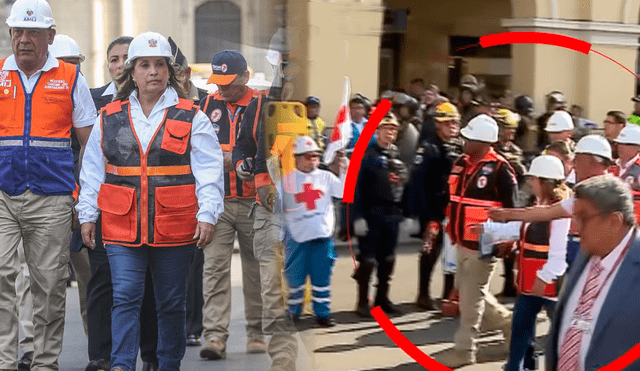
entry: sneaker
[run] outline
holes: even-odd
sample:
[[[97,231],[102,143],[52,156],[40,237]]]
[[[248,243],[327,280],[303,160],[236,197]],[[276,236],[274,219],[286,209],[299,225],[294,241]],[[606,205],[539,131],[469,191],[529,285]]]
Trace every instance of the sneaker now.
[[[110,362],[103,359],[98,359],[100,360],[94,360],[90,361],[90,362],[85,369],[85,371],[109,371],[110,369]]]
[[[209,360],[218,360],[226,358],[226,345],[222,341],[215,339],[211,339],[201,346],[200,351],[200,358],[206,358]]]
[[[22,358],[18,361],[18,370],[21,371],[29,371],[30,369],[33,357],[33,351],[29,352],[27,352],[23,354]]]
[[[199,346],[201,345],[201,341],[199,337],[196,335],[195,335],[191,334],[193,335],[188,335],[186,343],[187,346]]]
[[[320,327],[327,328],[335,326],[335,322],[332,317],[328,317],[324,318],[317,318],[317,323]]]
[[[247,341],[246,350],[247,348],[247,353],[252,354],[266,353],[266,348],[267,348],[265,340],[263,335],[258,335],[260,336],[249,336]]]
[[[476,363],[475,356],[471,352],[467,351],[461,351],[455,348],[451,348],[437,354],[433,356],[433,359],[443,365],[452,369],[458,368]]]

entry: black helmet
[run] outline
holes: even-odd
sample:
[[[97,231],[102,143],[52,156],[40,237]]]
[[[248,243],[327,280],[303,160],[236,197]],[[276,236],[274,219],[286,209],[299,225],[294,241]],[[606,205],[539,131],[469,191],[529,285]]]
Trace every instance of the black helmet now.
[[[525,95],[521,95],[516,98],[514,102],[515,106],[517,112],[521,114],[529,114],[533,112],[534,110],[534,105],[533,101],[530,97]]]
[[[371,108],[371,102],[368,98],[363,95],[359,93],[357,93],[349,100],[349,105],[354,104],[362,104],[365,108],[365,112],[369,112]]]

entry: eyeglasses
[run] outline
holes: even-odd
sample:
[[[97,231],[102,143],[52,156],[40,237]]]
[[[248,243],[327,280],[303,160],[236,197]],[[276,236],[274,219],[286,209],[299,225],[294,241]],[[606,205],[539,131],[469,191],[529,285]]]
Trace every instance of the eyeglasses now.
[[[307,153],[302,156],[306,159],[304,160],[312,160],[318,158],[320,158],[320,154],[316,153]]]
[[[617,121],[613,120],[606,120],[605,119],[604,124],[624,124],[622,123],[618,123]]]

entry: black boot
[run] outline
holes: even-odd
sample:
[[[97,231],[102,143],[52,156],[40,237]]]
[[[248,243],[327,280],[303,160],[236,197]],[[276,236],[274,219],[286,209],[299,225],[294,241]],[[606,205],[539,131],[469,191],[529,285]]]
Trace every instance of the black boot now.
[[[401,312],[392,304],[388,298],[389,284],[390,279],[395,263],[395,257],[392,256],[379,263],[377,275],[378,275],[378,282],[374,306],[378,306],[387,314],[400,314]]]
[[[446,273],[444,277],[444,281],[443,294],[442,299],[447,299],[449,296],[454,287],[455,279],[455,278],[454,274],[452,274]]]
[[[443,242],[443,231],[441,229],[435,238],[431,250],[427,253],[424,249],[421,253],[419,264],[419,292],[416,305],[420,308],[427,310],[433,310],[435,309],[430,296],[430,281],[433,270],[441,251]]]
[[[359,265],[352,277],[357,281],[358,285],[358,304],[357,302],[356,312],[360,317],[367,318],[371,318],[368,296],[369,283],[372,272],[375,266],[375,260],[371,259],[364,259]]]
[[[433,266],[431,263],[430,254],[426,253],[422,251],[420,256],[419,265],[419,291],[417,300],[416,304],[419,308],[427,310],[433,310],[434,308],[430,295],[430,278]]]

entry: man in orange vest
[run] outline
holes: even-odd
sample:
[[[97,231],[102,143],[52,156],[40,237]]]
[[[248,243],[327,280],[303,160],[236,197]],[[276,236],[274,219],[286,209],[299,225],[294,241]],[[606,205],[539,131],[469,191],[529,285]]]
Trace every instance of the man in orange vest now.
[[[237,232],[242,263],[245,316],[247,322],[247,353],[263,353],[267,351],[262,328],[262,301],[260,291],[260,267],[253,250],[253,218],[248,216],[256,196],[254,177],[242,178],[242,174],[237,174],[232,159],[232,151],[241,130],[241,122],[249,104],[254,98],[259,97],[261,93],[246,86],[249,79],[246,60],[237,50],[223,50],[212,57],[212,74],[207,82],[217,84],[218,91],[207,96],[201,104],[203,111],[210,119],[217,133],[223,151],[225,179],[225,203],[224,211],[219,220],[213,240],[204,250],[203,287],[204,300],[203,313],[203,322],[205,342],[200,349],[200,357],[212,360],[225,358],[231,311],[231,292],[230,269],[235,237]]]
[[[491,145],[498,140],[498,126],[494,119],[484,114],[480,114],[471,120],[467,126],[461,130],[461,134],[466,140],[464,154],[454,163],[450,177],[449,232],[452,242],[458,245],[457,277],[456,281],[460,296],[460,326],[455,335],[455,349],[437,355],[436,360],[452,369],[476,362],[476,342],[484,316],[484,328],[502,330],[509,345],[511,330],[511,314],[489,291],[489,283],[497,262],[497,258],[481,259],[479,251],[478,234],[474,231],[474,226],[487,220],[489,207],[499,207],[510,208],[516,205],[518,188],[514,170],[505,158],[495,152]]]
[[[73,126],[82,147],[87,142],[96,114],[87,83],[76,66],[57,60],[47,51],[56,34],[50,5],[44,0],[18,0],[13,6],[6,22],[10,28],[13,54],[0,62],[0,110],[4,113],[0,118],[0,267],[0,319],[0,370],[17,370],[18,319],[15,307],[15,279],[17,275],[18,244],[23,239],[26,259],[30,271],[34,310],[34,339],[35,347],[31,368],[35,370],[58,369],[58,359],[62,346],[66,296],[73,199],[72,194],[76,187],[73,174],[74,166],[70,134]]]

